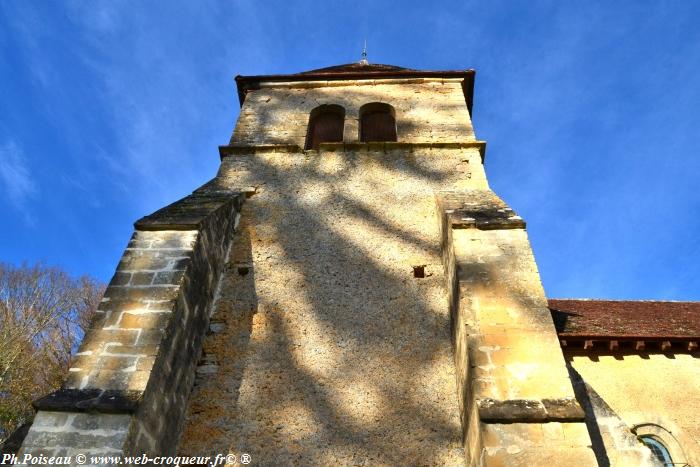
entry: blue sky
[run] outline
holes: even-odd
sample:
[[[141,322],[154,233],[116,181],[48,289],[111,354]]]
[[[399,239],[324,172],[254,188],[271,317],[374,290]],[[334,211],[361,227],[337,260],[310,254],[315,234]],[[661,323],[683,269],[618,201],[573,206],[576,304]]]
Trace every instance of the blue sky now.
[[[527,220],[529,233],[548,296],[649,299],[700,300],[700,13],[699,2],[549,2],[525,1],[395,2],[126,1],[34,2],[5,0],[0,3],[0,207],[4,226],[0,230],[0,262],[40,261],[108,281],[138,218],[183,196],[213,176],[219,164],[217,146],[227,143],[238,112],[234,75],[294,72],[358,60],[363,39],[367,37],[370,61],[421,69],[477,69],[474,120],[478,138],[488,141],[486,168],[493,189]]]

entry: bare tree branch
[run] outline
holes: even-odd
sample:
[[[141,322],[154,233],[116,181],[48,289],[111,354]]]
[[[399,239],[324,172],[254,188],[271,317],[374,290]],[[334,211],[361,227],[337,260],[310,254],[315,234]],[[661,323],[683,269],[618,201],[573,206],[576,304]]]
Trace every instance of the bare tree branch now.
[[[0,262],[0,444],[18,426],[32,418],[31,401],[57,388],[63,379],[71,357],[83,335],[104,291],[104,286],[86,276],[75,279],[62,270],[37,264],[33,266],[24,265],[17,267]]]

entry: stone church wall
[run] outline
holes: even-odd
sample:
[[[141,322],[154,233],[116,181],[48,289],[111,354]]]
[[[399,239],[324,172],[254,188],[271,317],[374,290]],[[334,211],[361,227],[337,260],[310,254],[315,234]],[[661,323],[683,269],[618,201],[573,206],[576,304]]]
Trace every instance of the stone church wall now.
[[[638,435],[648,433],[657,435],[670,450],[675,462],[700,465],[700,426],[697,421],[700,410],[700,359],[698,355],[649,353],[642,355],[581,355],[569,357],[572,366],[610,409],[631,431],[640,426]],[[621,449],[619,437],[606,435],[609,418],[604,417],[598,420],[606,447]],[[614,451],[609,457],[615,457]]]
[[[460,80],[415,79],[392,82],[388,80],[343,82],[309,82],[290,84],[275,83],[248,94],[244,103],[230,144],[293,144],[304,148],[310,111],[321,104],[336,104],[345,108],[345,142],[359,141],[358,119],[360,106],[373,102],[387,103],[395,108],[398,141],[405,143],[469,142],[475,139]]]
[[[436,194],[439,190],[486,186],[478,144],[454,148],[360,145],[350,150],[342,144],[323,144],[319,152],[242,150],[223,159],[216,186],[251,193],[242,211],[241,236],[232,253],[219,302],[205,343],[196,387],[189,404],[187,425],[180,447],[181,454],[229,450],[237,454],[247,452],[261,465],[305,463],[311,465],[399,465],[412,462],[425,465],[462,465],[464,461],[450,334],[450,321],[441,260]],[[414,277],[414,267],[422,269],[424,277]]]

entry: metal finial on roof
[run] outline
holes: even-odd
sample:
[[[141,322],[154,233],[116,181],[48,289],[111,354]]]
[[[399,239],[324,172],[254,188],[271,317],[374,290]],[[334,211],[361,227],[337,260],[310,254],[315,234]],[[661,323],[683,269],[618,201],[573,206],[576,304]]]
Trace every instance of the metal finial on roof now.
[[[367,42],[365,38],[364,43],[364,47],[361,55],[361,59],[359,62],[359,64],[364,65],[368,65],[369,63],[367,59]]]

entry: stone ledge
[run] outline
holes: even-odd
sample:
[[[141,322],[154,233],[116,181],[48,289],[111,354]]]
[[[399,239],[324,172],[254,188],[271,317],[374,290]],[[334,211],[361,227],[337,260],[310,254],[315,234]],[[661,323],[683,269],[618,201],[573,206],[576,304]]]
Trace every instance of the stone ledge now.
[[[439,193],[441,209],[446,214],[448,223],[452,228],[461,229],[476,228],[482,230],[525,229],[526,225],[524,220],[491,190],[467,190],[459,192],[443,192]]]
[[[199,230],[202,226],[203,221],[220,209],[226,209],[233,206],[239,212],[246,195],[240,192],[216,192],[208,191],[206,192],[196,192],[136,221],[134,225],[136,230],[148,231],[167,230]]]
[[[242,144],[234,144],[230,145],[225,145],[219,146],[220,160],[230,155],[251,154],[270,152],[295,153],[303,152],[303,150],[298,144],[262,144],[258,145]]]
[[[480,152],[482,164],[485,158],[486,141],[452,142],[416,142],[412,143],[404,142],[358,142],[322,143],[319,149],[329,151],[378,151],[405,150],[411,152],[417,149],[455,149],[478,148]],[[226,146],[219,146],[219,152],[221,160],[227,156],[246,154],[253,154],[269,152],[288,153],[300,153],[319,152],[315,150],[306,151],[297,144],[233,144]]]
[[[136,412],[143,395],[143,391],[123,390],[79,389],[60,389],[33,402],[35,410],[67,412],[91,412],[117,414],[132,414]]]
[[[525,229],[526,225],[523,219],[518,217],[513,219],[505,218],[500,218],[493,213],[484,211],[479,213],[471,212],[464,215],[464,213],[448,213],[450,216],[450,221],[452,228],[459,229],[475,228],[481,230],[496,230],[519,229]]]
[[[498,400],[488,399],[478,399],[477,404],[480,421],[484,423],[531,423],[554,422],[579,422],[584,420],[584,412],[576,399],[570,398],[534,400],[526,399]]]

